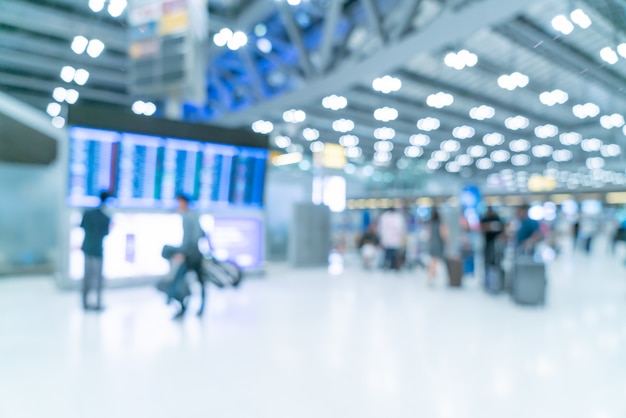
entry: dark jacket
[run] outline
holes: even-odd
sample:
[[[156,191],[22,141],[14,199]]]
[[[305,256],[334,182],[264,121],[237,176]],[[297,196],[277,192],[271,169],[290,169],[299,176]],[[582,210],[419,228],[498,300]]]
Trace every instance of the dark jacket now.
[[[103,238],[109,233],[110,219],[102,210],[101,208],[87,210],[84,214],[80,227],[84,229],[85,233],[82,249],[85,254],[84,255],[103,258]]]

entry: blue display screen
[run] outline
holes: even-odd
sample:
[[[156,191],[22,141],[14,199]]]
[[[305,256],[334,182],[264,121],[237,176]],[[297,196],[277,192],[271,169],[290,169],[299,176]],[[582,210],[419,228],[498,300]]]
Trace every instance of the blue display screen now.
[[[198,208],[209,208],[217,205],[262,207],[266,163],[269,152],[264,149],[207,143],[174,138],[166,138],[77,127],[70,127],[69,132],[70,149],[68,202],[70,206],[83,207],[96,206],[99,202],[98,197],[101,192],[108,191],[113,198],[110,205],[125,208],[140,208],[155,207],[170,208],[176,205],[175,197],[179,194],[189,196]]]

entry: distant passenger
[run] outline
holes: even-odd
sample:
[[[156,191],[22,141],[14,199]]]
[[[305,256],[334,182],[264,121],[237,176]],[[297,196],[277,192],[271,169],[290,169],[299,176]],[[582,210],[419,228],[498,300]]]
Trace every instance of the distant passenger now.
[[[500,217],[493,208],[494,207],[489,206],[487,211],[481,220],[481,228],[484,235],[484,261],[487,266],[496,266],[501,260],[497,259],[496,243],[499,236],[504,230],[504,226]]]
[[[519,227],[516,236],[516,245],[517,249],[528,250],[532,250],[541,239],[542,238],[539,223],[529,217],[529,205],[521,205],[517,211],[517,215],[519,222]]]
[[[428,272],[429,285],[433,285],[435,280],[438,266],[440,262],[444,257],[446,241],[449,233],[447,227],[442,223],[439,211],[437,208],[432,208],[429,230],[429,248],[430,262]]]
[[[361,255],[363,266],[368,269],[375,267],[378,259],[380,240],[376,230],[376,225],[372,222],[360,238],[358,245]]]
[[[203,261],[204,257],[199,248],[199,243],[200,239],[205,238],[205,233],[200,225],[199,218],[197,214],[189,210],[189,204],[190,200],[187,196],[179,195],[177,197],[182,218],[183,234],[183,241],[179,251],[184,258],[184,262],[174,280],[185,280],[186,271],[193,270],[196,274],[201,286],[201,292],[202,300],[198,315],[202,315],[205,308],[205,280],[203,266]],[[180,302],[182,307],[175,318],[180,318],[184,316],[187,308],[187,301],[184,297]]]
[[[86,310],[94,310],[99,311],[103,310],[102,299],[102,291],[104,283],[103,272],[103,241],[105,237],[109,233],[110,219],[104,212],[105,201],[109,197],[108,193],[101,193],[100,198],[100,204],[98,208],[87,210],[84,214],[80,227],[84,229],[85,235],[82,247],[85,260],[85,270],[82,291],[82,296],[83,308]],[[91,290],[96,290],[96,301],[95,306],[89,303],[89,294]]]
[[[401,252],[405,244],[407,231],[407,224],[404,216],[397,208],[392,208],[383,213],[380,217],[378,226],[378,230],[380,237],[380,243],[385,252],[384,261],[384,268],[389,269],[400,270],[401,264]]]

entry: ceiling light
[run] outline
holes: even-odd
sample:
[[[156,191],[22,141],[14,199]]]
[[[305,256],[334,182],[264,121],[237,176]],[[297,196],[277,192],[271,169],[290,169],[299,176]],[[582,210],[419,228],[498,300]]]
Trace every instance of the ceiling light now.
[[[530,141],[529,141],[525,139],[518,139],[510,142],[509,145],[510,150],[514,152],[524,152],[529,150],[531,146]]]
[[[127,6],[127,0],[110,0],[107,10],[110,15],[115,18],[118,17],[122,15]]]
[[[272,132],[274,128],[273,124],[271,122],[262,120],[256,120],[252,125],[252,130],[257,133],[266,134],[268,134]]]
[[[512,165],[517,166],[525,166],[530,164],[531,160],[531,159],[528,155],[524,154],[517,154],[513,156],[512,155],[511,161]]]
[[[558,128],[554,125],[550,124],[545,124],[547,125],[541,125],[535,128],[535,135],[539,138],[543,139],[555,137],[559,132]]]
[[[492,152],[490,156],[491,160],[495,162],[496,163],[502,163],[508,161],[510,157],[510,153],[508,151],[504,150],[497,150]]]
[[[460,150],[461,146],[459,141],[453,140],[446,140],[448,141],[443,141],[441,144],[441,149],[444,151],[451,153],[457,152]]]
[[[280,135],[279,135],[274,138],[274,141],[277,147],[282,149],[287,148],[291,145],[292,141],[291,140],[288,136]]]
[[[590,117],[592,118],[598,116],[600,112],[599,106],[593,103],[588,103],[584,104],[578,104],[573,107],[573,112],[576,117],[583,119]]]
[[[470,146],[468,149],[468,153],[471,157],[475,158],[479,158],[484,157],[487,153],[487,151],[485,147],[480,145],[473,145],[475,146]]]
[[[560,136],[560,143],[566,146],[576,145],[580,143],[582,139],[582,135],[576,132],[571,132],[567,133],[562,133]]]
[[[105,0],[89,0],[88,5],[90,9],[94,12],[98,13],[98,12],[102,11],[105,5]]]
[[[546,105],[551,107],[557,104],[562,104],[566,103],[569,99],[569,94],[559,89],[557,89],[550,92],[547,91],[540,94],[539,98],[542,104]]]
[[[570,20],[564,15],[559,15],[552,19],[552,25],[554,29],[560,32],[565,35],[568,35],[573,32],[574,26]]]
[[[75,104],[79,97],[79,92],[74,89],[68,89],[66,92],[66,96],[65,101],[69,104]]]
[[[477,120],[481,120],[490,119],[495,116],[495,109],[492,107],[484,105],[480,105],[482,106],[472,108],[469,113],[471,118]]]
[[[619,45],[618,44],[617,51],[621,57],[626,58],[626,43],[623,43]]]
[[[324,143],[320,141],[314,141],[316,142],[312,142],[310,146],[310,150],[314,153],[321,152],[324,150]]]
[[[359,143],[359,139],[357,136],[348,134],[349,135],[344,135],[340,137],[339,141],[340,145],[344,146],[345,147],[353,147],[358,145]]]
[[[344,133],[352,131],[355,127],[354,122],[348,119],[340,119],[335,121],[334,121],[332,125],[333,130]]]
[[[392,128],[387,127],[383,127],[381,128],[377,128],[374,132],[374,136],[376,139],[385,140],[390,140],[394,138],[396,134],[395,130]]]
[[[410,158],[415,158],[419,157],[423,155],[423,150],[421,147],[417,146],[410,146],[405,148],[404,152],[405,156],[409,157]]]
[[[600,122],[601,126],[606,129],[619,128],[623,127],[625,125],[625,121],[623,116],[619,114],[614,114],[610,115],[606,115],[601,117]]]
[[[47,105],[46,112],[52,117],[58,116],[60,114],[61,110],[61,106],[60,104],[56,102],[52,102]]]
[[[615,144],[609,144],[601,146],[601,151],[600,151],[602,156],[605,157],[616,157],[620,155],[621,153],[621,148],[619,145]]]
[[[322,107],[333,110],[339,110],[344,108],[347,106],[348,102],[346,98],[342,96],[334,95],[325,97],[322,101]]]
[[[267,27],[265,24],[261,23],[260,23],[256,25],[254,29],[255,35],[258,37],[262,37],[266,35],[267,33]]]
[[[374,144],[374,147],[375,151],[380,152],[391,152],[393,149],[393,143],[388,141],[379,141]]]
[[[451,52],[446,55],[444,59],[444,63],[449,67],[453,68],[457,70],[462,70],[466,67],[474,67],[478,61],[478,56],[466,50],[462,50],[457,53]]]
[[[266,38],[259,38],[256,43],[257,47],[261,52],[266,53],[266,54],[271,52],[273,47],[273,46],[270,40]]]
[[[491,159],[487,158],[481,158],[483,159],[479,159],[476,163],[476,167],[479,169],[484,170],[489,170],[493,168],[494,167],[494,163]]]
[[[540,144],[542,145],[537,145],[532,148],[533,155],[538,158],[545,158],[551,156],[551,155],[553,151],[553,147],[549,145],[545,144]]]
[[[151,116],[156,112],[157,108],[155,104],[151,102],[146,102],[143,114],[146,116]]]
[[[602,59],[603,60],[609,64],[613,65],[617,63],[619,60],[619,58],[617,54],[613,49],[609,47],[605,47],[600,51],[600,55]]]
[[[453,136],[459,139],[468,139],[474,137],[475,133],[475,129],[473,127],[467,126],[460,126],[453,129]]]
[[[63,81],[67,83],[69,83],[73,80],[76,73],[76,69],[70,66],[64,66],[61,71],[60,76]]]
[[[423,131],[433,131],[439,129],[440,125],[440,123],[439,119],[431,117],[426,117],[428,118],[420,119],[417,123],[417,128]]]
[[[440,109],[445,107],[450,106],[454,103],[454,97],[450,94],[442,92],[437,92],[439,93],[429,95],[426,101],[427,105],[431,107]]]
[[[439,162],[445,162],[449,160],[451,155],[447,152],[442,150],[438,150],[438,151],[433,152],[431,156],[431,159]]]
[[[382,163],[382,164],[390,162],[392,160],[392,156],[391,153],[387,152],[376,152],[374,155],[374,161],[377,163]]]
[[[508,129],[513,130],[519,130],[528,128],[529,124],[529,119],[523,116],[516,116],[514,117],[510,117],[505,120],[505,125]]]
[[[426,165],[427,169],[431,170],[432,171],[437,170],[440,168],[441,164],[439,161],[433,160],[432,159],[428,161]]]
[[[241,48],[247,44],[248,42],[248,38],[246,34],[244,32],[240,31],[235,31],[237,32],[234,32],[232,37],[227,43],[227,47],[231,50],[237,50]]]
[[[77,54],[81,54],[85,51],[87,47],[89,42],[88,39],[83,36],[75,36],[72,42],[71,47],[72,51],[76,53]]]
[[[61,102],[65,101],[65,100],[67,96],[67,90],[62,87],[58,87],[53,90],[52,98],[53,97],[56,101]]]
[[[584,139],[581,143],[581,147],[583,151],[588,152],[596,152],[601,150],[603,143],[600,139],[595,138],[591,138],[589,139]]]
[[[461,167],[458,163],[454,162],[448,162],[445,167],[446,171],[447,171],[451,173],[457,173],[461,171]]]
[[[90,40],[86,50],[88,55],[93,58],[97,58],[104,50],[105,46],[103,42],[97,39],[94,39]]]
[[[135,101],[132,106],[131,109],[133,112],[134,113],[139,115],[144,113],[146,105],[146,103],[142,101]]]
[[[586,165],[588,169],[593,170],[600,169],[604,167],[605,166],[605,162],[603,158],[599,157],[595,157],[591,158],[586,159]]]
[[[416,134],[410,136],[409,141],[411,145],[420,147],[427,146],[430,142],[430,138],[428,135],[422,134]]]
[[[305,121],[306,119],[306,113],[301,110],[291,109],[289,110],[284,112],[283,115],[283,120],[288,123],[301,123]]]
[[[297,6],[301,4],[301,0],[287,0],[288,4],[292,6]]]
[[[401,89],[402,83],[400,79],[387,75],[380,78],[376,78],[372,84],[372,88],[376,91],[386,94],[397,91]]]
[[[60,129],[64,127],[66,122],[64,118],[60,116],[56,116],[54,117],[53,117],[51,122],[54,127]]]
[[[502,88],[511,91],[515,90],[517,88],[522,88],[526,87],[529,83],[529,77],[519,72],[515,72],[509,75],[503,75],[498,78],[498,85]]]
[[[219,47],[223,47],[227,45],[227,43],[231,40],[233,36],[233,31],[228,28],[222,28],[220,31],[213,36],[213,40],[215,44]]]
[[[83,69],[79,69],[75,71],[75,74],[73,78],[76,83],[77,84],[82,86],[83,85],[88,81],[90,74],[87,70]]]
[[[362,149],[358,147],[347,147],[344,152],[347,158],[355,159],[358,158],[362,156]]]
[[[398,112],[396,109],[388,107],[385,107],[377,109],[374,112],[374,118],[379,121],[385,122],[389,122],[397,119],[398,117]]]
[[[591,18],[581,9],[577,9],[572,12],[571,11],[570,17],[573,22],[583,29],[587,29],[591,26],[592,22]]]
[[[560,150],[554,151],[552,156],[554,161],[557,162],[564,162],[571,161],[573,157],[573,155],[572,151],[565,149]]]
[[[305,140],[309,141],[313,141],[319,139],[320,134],[318,130],[313,128],[305,128],[302,133]]]
[[[470,156],[466,154],[461,154],[463,155],[458,155],[455,160],[456,163],[463,167],[471,165],[473,162],[473,158]]]
[[[492,146],[497,146],[502,145],[505,141],[505,139],[503,135],[499,133],[491,133],[484,135],[483,142],[485,145]]]

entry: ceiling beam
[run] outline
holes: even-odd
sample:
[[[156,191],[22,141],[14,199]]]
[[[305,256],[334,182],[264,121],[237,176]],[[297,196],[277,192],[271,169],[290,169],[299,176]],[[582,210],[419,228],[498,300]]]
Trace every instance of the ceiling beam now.
[[[277,7],[279,8],[282,20],[285,26],[285,28],[292,43],[297,51],[301,67],[308,79],[312,78],[315,72],[314,68],[310,59],[309,53],[304,43],[301,31],[297,24],[288,4],[282,1]]]
[[[315,100],[330,94],[336,94],[355,84],[370,82],[374,78],[404,66],[408,59],[420,53],[432,51],[443,47],[458,39],[463,39],[478,29],[510,19],[528,6],[528,0],[484,0],[457,12],[449,10],[445,12],[435,21],[421,31],[413,33],[381,50],[365,59],[354,58],[345,60],[324,78],[311,80],[301,87],[274,99],[257,104],[240,113],[232,113],[214,121],[218,124],[233,126],[247,125],[252,120],[265,117],[274,109],[289,109],[303,104],[303,102]],[[449,28],[456,28],[452,32]]]
[[[331,3],[328,7],[324,18],[322,36],[322,40],[320,48],[320,67],[319,69],[320,73],[325,73],[331,66],[336,39],[337,25],[342,14],[343,8],[344,0],[331,0]]]

